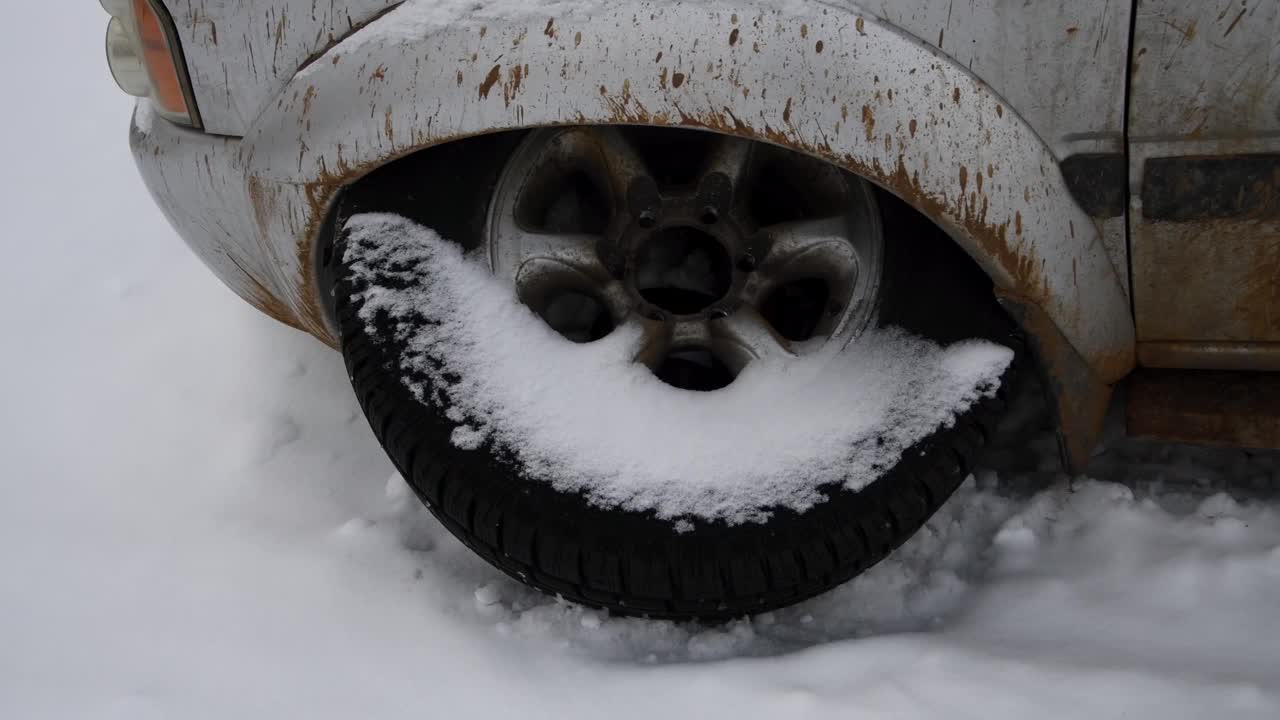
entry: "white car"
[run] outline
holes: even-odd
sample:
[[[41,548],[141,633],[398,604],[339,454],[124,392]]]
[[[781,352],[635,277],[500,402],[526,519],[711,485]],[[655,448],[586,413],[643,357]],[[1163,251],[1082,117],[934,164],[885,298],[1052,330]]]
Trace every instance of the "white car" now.
[[[157,202],[186,242],[231,289],[264,312],[341,350],[370,425],[402,474],[446,527],[493,564],[530,584],[579,602],[655,617],[719,619],[772,608],[817,594],[871,566],[914,532],[968,474],[1022,376],[1042,376],[1070,469],[1087,463],[1115,389],[1124,387],[1129,432],[1192,442],[1280,447],[1280,92],[1273,39],[1280,34],[1280,2],[919,0],[883,3],[729,0],[536,0],[483,3],[459,0],[101,0],[110,14],[107,56],[120,87],[140,97],[130,137],[139,168]],[[955,416],[892,448],[892,462],[866,467],[863,477],[813,485],[822,500],[735,517],[675,512],[658,502],[602,502],[587,488],[544,481],[515,448],[465,432],[468,414],[451,404],[456,374],[402,332],[376,327],[400,316],[373,311],[368,258],[385,238],[409,234],[412,220],[478,256],[550,328],[579,345],[634,332],[637,360],[678,391],[709,393],[732,385],[745,368],[876,341],[890,325],[941,344],[981,337],[1013,349],[1017,357]],[[423,291],[432,263],[427,255],[389,269],[395,291]],[[426,363],[415,377],[410,351]]]

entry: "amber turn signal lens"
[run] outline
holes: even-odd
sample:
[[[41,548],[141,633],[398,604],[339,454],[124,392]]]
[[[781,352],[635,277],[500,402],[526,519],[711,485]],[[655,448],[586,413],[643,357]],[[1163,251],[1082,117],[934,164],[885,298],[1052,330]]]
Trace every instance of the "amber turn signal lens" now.
[[[153,93],[152,98],[163,112],[172,116],[190,117],[178,68],[162,23],[148,0],[133,0],[133,6],[143,60],[152,84]]]

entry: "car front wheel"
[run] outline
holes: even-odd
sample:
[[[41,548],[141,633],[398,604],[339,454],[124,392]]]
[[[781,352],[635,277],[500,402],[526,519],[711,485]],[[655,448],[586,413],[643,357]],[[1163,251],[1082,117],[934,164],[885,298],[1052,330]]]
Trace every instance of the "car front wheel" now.
[[[529,584],[570,600],[627,614],[717,620],[773,609],[819,594],[871,567],[913,534],[964,480],[1006,406],[1019,361],[1010,362],[993,385],[860,482],[823,484],[820,502],[758,508],[749,516],[674,516],[663,507],[603,502],[589,492],[545,479],[496,443],[458,443],[457,430],[464,421],[446,386],[457,367],[410,377],[404,359],[414,338],[385,329],[370,304],[380,277],[367,258],[399,225],[346,223],[355,214],[384,210],[411,216],[434,228],[512,289],[515,297],[567,342],[589,346],[622,331],[637,338],[632,359],[666,385],[687,393],[724,392],[753,364],[777,368],[809,356],[840,354],[891,325],[941,344],[978,336],[1020,350],[1019,338],[993,302],[987,280],[934,226],[864,180],[817,159],[767,144],[707,132],[603,126],[555,128],[428,151],[372,177],[343,196],[321,271],[354,390],[376,436],[419,497],[451,532],[490,563]],[[388,285],[400,289],[433,281],[403,257],[387,271]]]

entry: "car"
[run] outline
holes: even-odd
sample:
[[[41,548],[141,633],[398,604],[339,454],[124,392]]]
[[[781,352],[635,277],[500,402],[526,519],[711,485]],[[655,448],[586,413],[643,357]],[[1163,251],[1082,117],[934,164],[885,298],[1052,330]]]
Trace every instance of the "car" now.
[[[101,0],[109,15],[107,58],[121,88],[139,97],[129,139],[146,187],[182,238],[226,285],[255,308],[340,350],[369,424],[398,469],[442,524],[489,562],[547,593],[625,614],[716,620],[773,609],[820,593],[872,566],[915,532],[968,475],[1024,381],[1044,389],[1068,471],[1087,466],[1114,395],[1122,398],[1129,433],[1197,443],[1280,448],[1280,83],[1271,68],[1280,4],[1263,0],[1031,3],[1012,0],[856,2],[721,0],[537,1]],[[1013,351],[997,383],[858,484],[824,484],[819,503],[769,509],[755,518],[679,517],[654,505],[600,502],[581,488],[540,481],[502,449],[467,431],[447,367],[414,379],[403,359],[413,338],[371,328],[391,316],[370,310],[371,291],[354,251],[396,231],[391,214],[430,228],[479,259],[560,336],[585,345],[631,326],[644,340],[634,358],[679,392],[718,392],[754,363],[797,356],[893,325],[943,345],[981,337]],[[433,263],[420,257],[395,267],[397,288],[419,289]]]

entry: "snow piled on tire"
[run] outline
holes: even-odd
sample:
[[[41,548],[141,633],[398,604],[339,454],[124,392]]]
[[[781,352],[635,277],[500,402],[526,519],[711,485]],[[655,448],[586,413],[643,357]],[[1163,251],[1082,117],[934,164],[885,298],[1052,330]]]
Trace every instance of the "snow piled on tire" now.
[[[871,330],[848,348],[827,350],[795,359],[752,362],[726,389],[708,393],[683,391],[664,384],[634,359],[640,333],[624,326],[598,342],[576,345],[557,334],[515,297],[514,288],[434,232],[396,215],[372,214],[353,217],[346,225],[345,259],[350,266],[360,318],[379,341],[399,344],[405,382],[420,401],[439,406],[456,425],[451,441],[461,449],[493,451],[512,461],[527,477],[552,483],[560,491],[583,493],[594,505],[652,512],[665,519],[697,518],[733,522],[766,520],[772,507],[804,511],[825,499],[824,488],[862,489],[892,467],[905,451],[985,397],[994,394],[1014,352],[995,343],[973,340],[944,347],[896,329]]]

